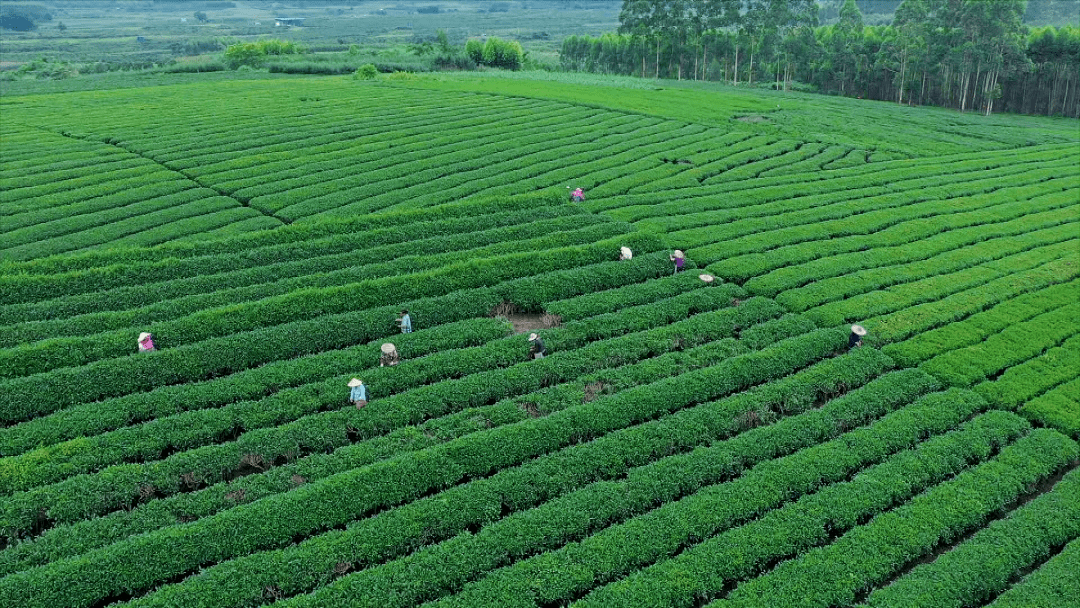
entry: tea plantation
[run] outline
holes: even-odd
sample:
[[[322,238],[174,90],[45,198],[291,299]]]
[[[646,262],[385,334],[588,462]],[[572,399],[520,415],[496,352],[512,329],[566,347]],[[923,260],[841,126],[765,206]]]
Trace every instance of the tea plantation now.
[[[866,101],[601,77],[446,75],[361,82],[346,78],[181,79],[103,91],[3,96],[0,110],[0,605],[16,607],[479,607],[1055,607],[1080,605],[1080,135],[1076,121],[968,114]],[[361,409],[349,403],[349,379],[363,379],[370,402]],[[396,344],[401,364],[379,365],[384,342]],[[544,340],[547,357],[530,356],[530,332]],[[139,333],[152,332],[155,351],[136,352]],[[848,347],[855,322],[869,330],[859,347]],[[396,319],[407,308],[415,331],[400,334]],[[677,273],[669,255],[684,250],[687,265]]]

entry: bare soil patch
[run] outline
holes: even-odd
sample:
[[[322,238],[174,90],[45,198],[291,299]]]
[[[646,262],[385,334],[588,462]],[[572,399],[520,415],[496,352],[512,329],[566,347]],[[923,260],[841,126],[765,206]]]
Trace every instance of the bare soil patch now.
[[[511,314],[506,316],[513,326],[515,334],[527,333],[546,328],[542,320],[543,315],[539,314],[533,314],[519,313],[517,314]]]
[[[493,317],[500,316],[505,318],[512,324],[514,333],[518,334],[532,332],[542,329],[557,327],[561,324],[561,317],[547,312],[535,313],[522,312],[515,304],[508,302],[503,302],[492,309],[488,315]]]

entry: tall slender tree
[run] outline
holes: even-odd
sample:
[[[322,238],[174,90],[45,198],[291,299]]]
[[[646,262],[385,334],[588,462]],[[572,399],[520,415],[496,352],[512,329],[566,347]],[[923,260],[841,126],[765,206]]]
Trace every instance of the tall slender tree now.
[[[886,5],[896,13],[893,25],[865,27],[857,0],[829,0],[839,22],[822,28],[814,24],[818,8],[813,0],[623,0],[620,36],[570,37],[563,42],[561,64],[568,69],[664,76],[751,81],[764,73],[773,75],[777,84],[799,80],[823,90],[895,101],[946,106],[989,113],[1000,110],[1079,116],[1080,105],[1080,29],[1070,26],[1026,34],[1020,21],[1027,0],[880,0],[876,7]]]
[[[885,47],[891,61],[895,75],[894,84],[896,88],[898,104],[904,104],[904,96],[912,82],[912,74],[916,73],[924,58],[926,50],[926,28],[928,8],[925,0],[904,0],[896,10],[892,27],[892,41]]]
[[[847,94],[848,85],[858,83],[860,59],[857,52],[859,44],[864,34],[864,26],[862,14],[854,0],[845,0],[840,10],[840,18],[838,23],[834,25],[830,42],[830,48],[833,58],[833,67],[839,80],[841,95]]]
[[[638,37],[647,43],[650,39],[655,42],[656,53],[654,77],[659,78],[659,58],[662,33],[657,13],[658,3],[651,0],[624,0],[619,17],[620,23],[619,32]],[[644,77],[645,67],[643,54],[642,59],[642,76]]]

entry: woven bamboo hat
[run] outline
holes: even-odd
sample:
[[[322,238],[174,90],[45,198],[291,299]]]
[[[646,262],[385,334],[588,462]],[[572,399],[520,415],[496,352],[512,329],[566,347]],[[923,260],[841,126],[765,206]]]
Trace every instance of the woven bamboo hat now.
[[[152,334],[148,332],[141,332],[138,338],[138,342],[142,342],[152,337]]]
[[[710,274],[704,273],[699,275],[699,277],[703,282],[710,283],[714,281],[715,277]]]
[[[624,246],[620,248],[620,250],[621,254],[625,257],[630,258],[632,257],[632,252],[630,248]]]
[[[380,348],[383,353],[388,354],[395,352],[396,348],[392,343],[383,343]]]
[[[528,337],[528,341],[533,341],[537,339],[538,337],[539,336],[535,333],[530,333],[530,335]]]
[[[861,325],[856,324],[851,326],[851,331],[858,336],[864,336],[867,334],[867,330]]]
[[[363,383],[362,381],[356,378],[353,378],[348,384],[349,387],[356,387],[362,385]]]
[[[683,258],[684,256],[684,252],[680,250],[674,250],[674,251],[673,255],[678,258]]]

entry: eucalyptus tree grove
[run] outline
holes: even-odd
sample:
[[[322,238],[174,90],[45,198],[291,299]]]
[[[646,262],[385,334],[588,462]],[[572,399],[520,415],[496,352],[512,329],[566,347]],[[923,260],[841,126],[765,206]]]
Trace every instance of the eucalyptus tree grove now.
[[[855,0],[844,0],[835,23],[823,26],[818,23],[819,6],[812,0],[624,0],[618,33],[594,37],[570,37],[563,42],[561,59],[564,69],[683,79],[726,81],[739,86],[769,83],[775,89],[801,87],[821,92],[914,104],[930,104],[990,114],[994,110],[1080,117],[1080,28],[1070,26],[1029,29],[1021,23],[1027,7],[1027,0],[902,0],[890,25],[866,26]]]

